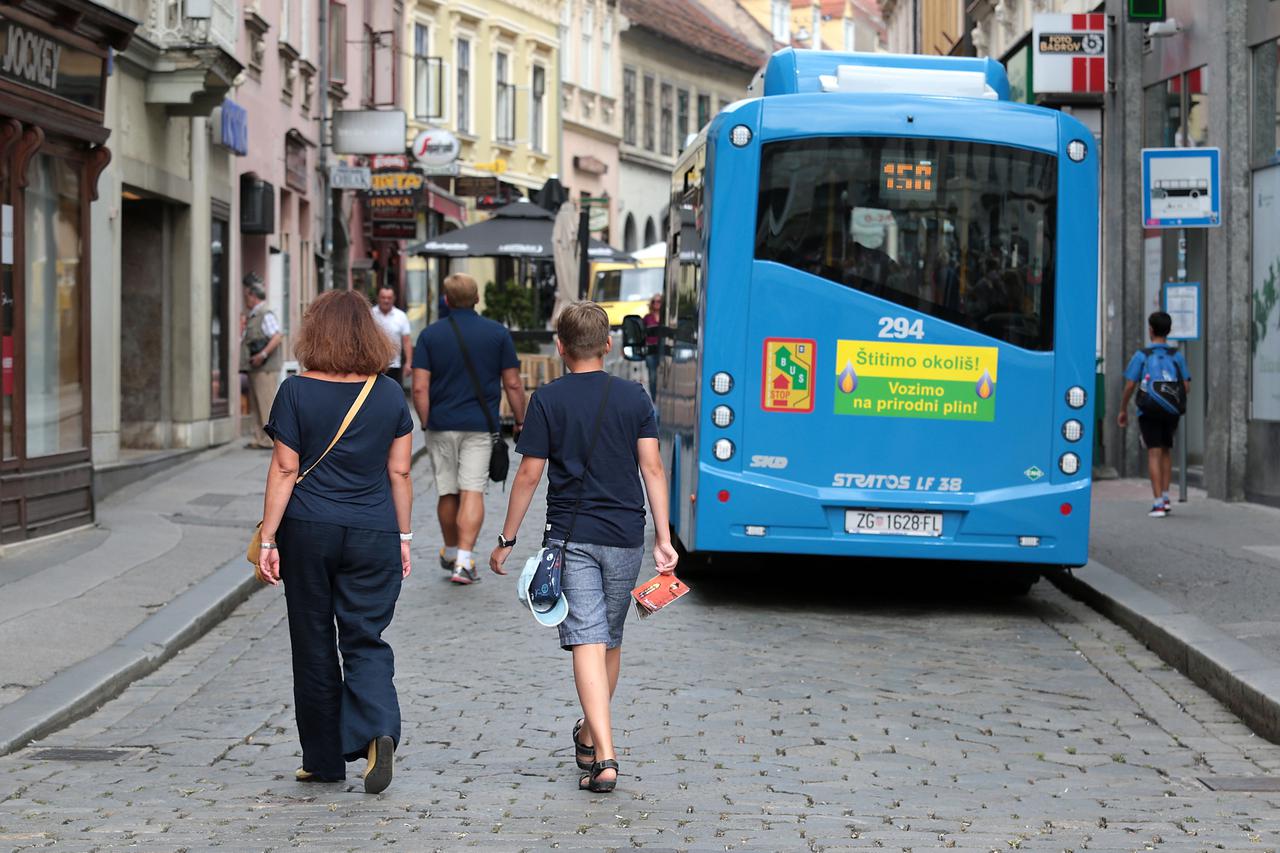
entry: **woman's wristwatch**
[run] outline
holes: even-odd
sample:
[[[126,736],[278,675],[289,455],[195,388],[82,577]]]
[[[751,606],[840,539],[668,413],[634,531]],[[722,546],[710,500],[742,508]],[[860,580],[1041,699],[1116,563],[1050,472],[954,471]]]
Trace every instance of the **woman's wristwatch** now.
[[[265,542],[260,542],[259,548],[263,550],[274,550],[278,549],[277,543],[273,542]]]
[[[413,532],[406,533],[402,532],[398,534],[401,542],[411,542],[413,539]]]

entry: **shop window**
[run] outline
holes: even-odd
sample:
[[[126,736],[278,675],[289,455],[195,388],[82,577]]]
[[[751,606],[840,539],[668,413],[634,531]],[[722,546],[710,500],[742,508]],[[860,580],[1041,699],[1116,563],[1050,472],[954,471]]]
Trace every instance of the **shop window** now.
[[[623,143],[633,146],[637,144],[636,88],[637,72],[630,68],[625,68],[623,74]]]
[[[1280,39],[1259,45],[1253,52],[1253,99],[1251,145],[1251,160],[1255,166],[1277,162],[1280,158]]]
[[[546,152],[545,137],[545,114],[546,70],[542,65],[535,65],[532,71],[530,133],[531,137],[530,145],[533,150],[539,152]]]
[[[460,133],[471,133],[471,43],[469,39],[459,37],[456,44],[457,104],[457,128]]]
[[[329,11],[329,74],[331,83],[343,84],[346,80],[346,8],[345,4],[330,0]]]
[[[663,155],[670,155],[674,152],[672,139],[673,129],[673,88],[671,84],[663,83],[660,90],[660,150]]]
[[[646,151],[655,151],[655,78],[651,75],[645,75],[643,79],[643,146]]]
[[[234,379],[229,372],[229,339],[233,331],[230,322],[230,296],[228,288],[229,266],[229,239],[230,233],[229,218],[224,212],[220,216],[216,211],[211,222],[211,330],[210,334],[211,376],[211,417],[226,417],[229,412],[229,383]]]
[[[682,153],[685,149],[687,139],[689,135],[690,105],[690,98],[688,90],[681,89],[677,91],[676,108],[676,141],[677,151]]]
[[[81,249],[82,244],[80,171],[75,164],[49,154],[40,154],[28,168],[29,181],[25,196],[26,444],[28,459],[84,449],[84,378],[82,374]]]
[[[510,80],[510,58],[508,54],[499,52],[495,54],[496,97],[495,101],[496,111],[496,140],[501,143],[511,143],[515,141],[516,127],[515,107],[516,103],[516,87]]]

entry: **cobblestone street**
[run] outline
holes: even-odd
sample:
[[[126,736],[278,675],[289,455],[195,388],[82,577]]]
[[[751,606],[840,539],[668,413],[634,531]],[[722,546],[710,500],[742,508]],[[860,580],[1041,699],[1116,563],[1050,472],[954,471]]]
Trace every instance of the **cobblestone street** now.
[[[1219,705],[1103,618],[1043,582],[1021,600],[959,595],[955,589],[912,602],[910,584],[870,590],[852,574],[872,567],[823,563],[800,588],[773,599],[774,577],[753,572],[692,578],[693,594],[651,621],[632,619],[615,717],[623,775],[617,795],[578,793],[569,733],[576,716],[568,656],[516,606],[511,579],[486,574],[478,587],[454,588],[435,564],[430,489],[418,501],[416,564],[392,627],[405,725],[393,786],[378,798],[363,795],[355,763],[345,785],[305,786],[292,781],[299,754],[294,730],[283,594],[261,591],[195,645],[94,714],[29,749],[0,760],[0,847],[21,850],[440,850],[473,849],[836,850],[849,848],[1006,850],[1273,849],[1280,847],[1280,793],[1215,792],[1200,781],[1269,774],[1280,768],[1280,749],[1254,736]],[[113,761],[37,760],[36,747],[136,747]],[[491,493],[484,554],[506,495]],[[535,545],[534,525],[526,525],[514,564]],[[430,476],[422,464],[415,473],[421,489]]]

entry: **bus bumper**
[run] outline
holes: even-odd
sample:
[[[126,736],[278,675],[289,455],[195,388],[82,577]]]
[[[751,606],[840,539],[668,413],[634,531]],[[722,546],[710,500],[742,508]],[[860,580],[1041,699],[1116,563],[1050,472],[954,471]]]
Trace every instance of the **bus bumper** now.
[[[1091,482],[1086,476],[1061,483],[1029,484],[981,492],[951,494],[820,488],[760,475],[722,472],[704,464],[701,469],[695,509],[696,530],[679,530],[680,539],[691,552],[808,554],[834,556],[1003,562],[1059,566],[1081,566],[1087,563]],[[942,512],[942,534],[936,537],[895,534],[868,535],[846,532],[846,512],[865,509]]]

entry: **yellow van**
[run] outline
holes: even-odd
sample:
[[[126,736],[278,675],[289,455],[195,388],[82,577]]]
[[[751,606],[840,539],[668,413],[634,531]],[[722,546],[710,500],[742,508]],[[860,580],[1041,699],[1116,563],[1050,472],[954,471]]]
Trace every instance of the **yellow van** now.
[[[651,297],[663,291],[665,258],[660,252],[657,257],[638,257],[634,263],[600,262],[593,264],[590,299],[600,305],[607,312],[611,327],[620,327],[624,317],[630,315],[645,316],[649,311],[648,304]]]

